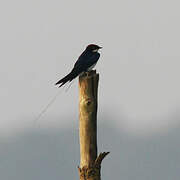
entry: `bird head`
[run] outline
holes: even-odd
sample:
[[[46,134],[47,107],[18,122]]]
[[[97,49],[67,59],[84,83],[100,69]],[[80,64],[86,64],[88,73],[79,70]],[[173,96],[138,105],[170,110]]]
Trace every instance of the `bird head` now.
[[[97,52],[99,49],[103,48],[99,46],[94,44],[91,44],[87,46],[86,49],[87,50],[93,52]]]

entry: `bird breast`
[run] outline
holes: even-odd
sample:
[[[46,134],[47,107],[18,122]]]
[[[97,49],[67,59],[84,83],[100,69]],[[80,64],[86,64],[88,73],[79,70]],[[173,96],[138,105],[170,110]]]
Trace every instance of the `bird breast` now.
[[[96,63],[94,64],[88,68],[88,71],[90,71],[95,67]]]

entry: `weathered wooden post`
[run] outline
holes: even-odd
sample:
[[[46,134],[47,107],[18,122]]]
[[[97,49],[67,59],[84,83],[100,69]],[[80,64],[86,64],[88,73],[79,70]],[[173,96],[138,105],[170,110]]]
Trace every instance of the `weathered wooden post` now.
[[[85,73],[79,77],[79,127],[80,149],[80,163],[79,172],[80,180],[100,180],[101,178],[100,169],[101,171],[101,163],[104,158],[109,152],[106,152],[100,153],[98,157],[97,156],[97,106],[98,88],[99,74],[96,73],[96,71],[91,71],[89,72],[85,74]]]

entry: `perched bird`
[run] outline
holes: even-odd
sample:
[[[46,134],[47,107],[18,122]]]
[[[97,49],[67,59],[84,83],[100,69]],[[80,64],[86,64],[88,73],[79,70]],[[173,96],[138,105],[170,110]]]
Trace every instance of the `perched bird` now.
[[[79,57],[70,73],[56,83],[55,85],[60,85],[59,87],[63,86],[66,82],[70,82],[82,73],[85,72],[87,72],[93,69],[97,62],[100,56],[100,53],[97,51],[103,47],[93,44],[89,44],[84,51]]]

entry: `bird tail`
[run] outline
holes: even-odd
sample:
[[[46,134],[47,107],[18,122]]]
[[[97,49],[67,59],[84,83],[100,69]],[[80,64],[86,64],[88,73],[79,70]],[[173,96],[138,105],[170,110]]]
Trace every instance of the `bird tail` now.
[[[78,76],[78,74],[73,72],[70,72],[70,73],[60,80],[54,85],[56,85],[60,84],[59,88],[60,87],[63,86],[66,82],[71,81]]]

